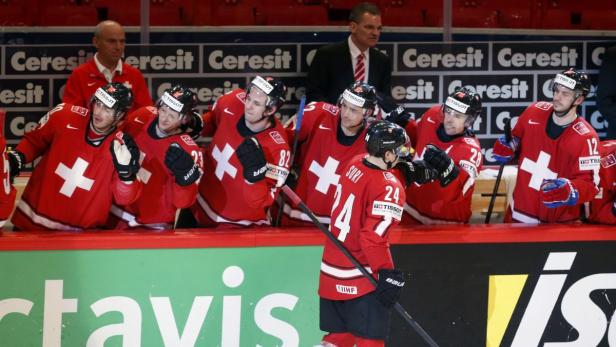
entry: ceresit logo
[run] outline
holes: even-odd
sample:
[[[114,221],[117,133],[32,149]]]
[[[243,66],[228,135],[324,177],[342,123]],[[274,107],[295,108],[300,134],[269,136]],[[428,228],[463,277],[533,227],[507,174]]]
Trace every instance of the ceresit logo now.
[[[435,82],[426,78],[418,78],[416,83],[403,85],[393,85],[391,94],[394,99],[398,101],[412,100],[417,101],[432,101],[436,102],[437,93],[436,92]]]
[[[605,273],[591,274],[565,286],[567,278],[578,252],[550,252],[536,283],[527,283],[529,274],[505,275],[491,275],[489,279],[488,314],[486,346],[491,347],[500,346],[507,330],[515,330],[510,347],[559,346],[597,346],[607,334],[608,346],[616,346],[616,322],[613,311],[605,313],[591,298],[591,293],[600,290],[616,289],[616,273]],[[555,309],[559,310],[567,324],[573,328],[565,341],[544,341],[544,334]],[[517,307],[524,287],[535,286],[525,307]],[[517,327],[510,327],[512,315],[516,309],[522,311],[522,319]],[[559,308],[556,306],[561,297]]]
[[[407,49],[402,52],[401,59],[403,66],[410,69],[423,68],[433,69],[468,68],[482,68],[485,56],[484,51],[480,48],[469,45],[465,46],[456,45],[452,48],[456,51],[443,53],[438,45],[438,52],[434,51],[435,46],[431,45],[426,45],[424,49],[412,47]]]
[[[524,100],[531,97],[530,89],[530,85],[528,81],[519,77],[505,77],[502,79],[497,79],[492,82],[494,83],[480,83],[479,79],[477,78],[474,83],[463,83],[463,81],[458,79],[454,79],[449,82],[446,91],[448,95],[454,92],[457,87],[466,87],[472,91],[480,95],[483,101],[485,102],[489,100]]]
[[[4,88],[0,89],[0,106],[19,105],[26,104],[30,105],[37,104],[41,104],[44,102],[45,90],[42,84],[37,84],[30,82],[21,85],[19,84],[25,81],[15,80],[5,80],[3,85],[7,85],[9,81],[11,81],[10,85],[14,88]]]
[[[81,49],[76,52],[76,55],[70,56],[54,55],[54,54],[42,56],[39,56],[43,54],[33,55],[36,53],[32,47],[15,50],[8,58],[9,63],[8,70],[12,70],[18,73],[28,72],[26,73],[40,72],[44,73],[55,72],[69,72],[92,57],[94,54]]]
[[[512,48],[508,47],[504,47],[497,52],[497,61],[500,66],[505,67],[534,67],[549,68],[577,66],[579,55],[578,51],[574,48],[571,48],[567,46],[562,46],[559,52],[514,52]]]
[[[290,50],[279,48],[274,48],[271,53],[255,54],[234,54],[221,49],[215,49],[207,54],[207,63],[210,70],[215,71],[233,71],[254,70],[263,71],[290,70],[293,60],[293,56]],[[252,51],[254,47],[248,50]]]

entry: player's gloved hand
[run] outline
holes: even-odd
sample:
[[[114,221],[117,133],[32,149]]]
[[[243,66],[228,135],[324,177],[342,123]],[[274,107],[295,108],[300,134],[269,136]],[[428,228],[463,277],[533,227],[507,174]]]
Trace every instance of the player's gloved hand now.
[[[240,144],[236,150],[236,154],[243,168],[243,173],[244,177],[248,182],[253,183],[260,181],[265,177],[267,169],[265,156],[260,145],[256,139],[252,137],[248,137]]]
[[[579,193],[568,179],[564,178],[557,178],[555,179],[545,179],[540,187],[541,195],[541,199],[544,205],[549,208],[554,208],[562,206],[575,206],[579,198]]]
[[[402,290],[405,284],[405,280],[403,274],[400,270],[392,269],[381,269],[378,273],[378,280],[375,292],[378,300],[386,307],[390,308],[395,305],[399,298]]]
[[[176,143],[172,143],[167,150],[165,157],[165,164],[170,171],[174,174],[176,183],[181,186],[187,186],[198,180],[201,175],[199,168],[195,163],[191,155],[182,149],[180,145]]]
[[[414,182],[421,184],[433,181],[434,179],[438,178],[438,172],[434,169],[429,166],[422,160],[419,160],[410,162],[402,161],[397,163],[394,167],[400,171],[405,179],[407,187]]]
[[[132,181],[136,179],[136,175],[140,167],[139,161],[140,151],[136,144],[130,135],[122,132],[118,132],[115,139],[111,142],[111,146],[110,148],[114,166],[115,166],[119,178],[123,181]]]
[[[204,127],[203,119],[201,115],[196,109],[186,116],[189,117],[188,123],[186,125],[186,130],[187,134],[195,140],[199,138],[202,131]]]
[[[507,143],[505,136],[500,136],[497,140],[494,145],[492,155],[496,162],[500,164],[505,164],[512,160],[519,145],[519,139],[513,137],[511,141]]]
[[[612,207],[612,212],[615,217],[616,215],[616,200],[614,200]]]
[[[386,120],[394,123],[404,128],[406,127],[408,123],[412,118],[411,114],[405,110],[403,106],[398,106],[388,114],[385,118]]]
[[[24,167],[25,162],[25,158],[24,154],[18,151],[14,150],[9,150],[11,151],[7,151],[7,155],[9,164],[9,171],[11,179],[18,175]]]
[[[440,149],[433,145],[428,144],[423,157],[426,163],[437,171],[439,175],[440,184],[443,188],[449,184],[458,177],[459,173],[459,168],[455,164],[453,160],[448,156],[446,152]]]

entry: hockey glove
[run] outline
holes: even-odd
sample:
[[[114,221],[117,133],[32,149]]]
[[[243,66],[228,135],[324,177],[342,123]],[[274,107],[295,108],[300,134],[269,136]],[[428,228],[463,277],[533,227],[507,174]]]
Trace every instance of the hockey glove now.
[[[184,150],[176,143],[172,143],[167,150],[165,157],[165,164],[175,177],[175,182],[181,186],[187,186],[198,180],[201,175],[199,168],[195,163],[191,155]]]
[[[403,106],[398,106],[387,115],[385,119],[388,121],[392,122],[404,128],[406,127],[408,123],[412,118],[411,114],[406,111]]]
[[[616,200],[614,200],[612,207],[612,213],[616,218]]]
[[[446,152],[440,149],[433,145],[429,144],[426,146],[426,150],[424,154],[424,159],[426,163],[437,171],[439,175],[440,184],[443,188],[449,184],[458,177],[459,173],[459,168],[455,164],[453,160],[448,156]]]
[[[564,206],[573,206],[577,204],[579,197],[579,193],[568,179],[564,178],[558,178],[554,179],[545,179],[541,185],[540,189],[541,191],[541,199],[544,205],[549,208],[554,208]]]
[[[501,136],[495,143],[493,149],[492,156],[497,163],[502,164],[506,164],[512,160],[519,145],[519,140],[513,136],[512,141],[507,142],[505,136]]]
[[[265,177],[267,169],[265,156],[257,140],[252,137],[248,137],[240,144],[236,150],[236,154],[243,168],[243,176],[248,182],[253,183],[260,181]]]
[[[402,272],[395,269],[381,269],[378,273],[378,283],[375,291],[378,299],[385,307],[390,308],[395,305],[399,298],[402,290],[405,284],[405,280]]]
[[[111,142],[111,146],[110,148],[114,166],[115,166],[119,178],[123,181],[132,181],[136,179],[136,175],[140,167],[139,163],[140,151],[133,139],[127,133],[118,132],[115,139]]]
[[[203,119],[201,115],[197,110],[194,110],[188,115],[189,119],[185,130],[189,136],[196,140],[200,137],[201,132],[204,128],[204,124]]]
[[[428,166],[425,162],[421,160],[411,162],[401,161],[396,164],[395,168],[399,170],[402,174],[405,179],[407,188],[413,182],[420,184],[428,183],[432,181],[438,177],[438,172],[434,169]]]
[[[11,150],[6,152],[8,158],[10,175],[11,179],[18,175],[23,168],[25,163],[25,158],[24,154],[18,151],[15,151]]]

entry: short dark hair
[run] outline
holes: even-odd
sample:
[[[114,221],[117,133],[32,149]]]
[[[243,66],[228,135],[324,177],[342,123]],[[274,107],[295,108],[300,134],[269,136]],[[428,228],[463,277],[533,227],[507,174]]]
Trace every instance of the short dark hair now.
[[[361,2],[354,6],[350,11],[349,20],[353,22],[359,23],[363,14],[368,13],[372,15],[378,16],[382,15],[379,9],[374,3],[366,2]]]

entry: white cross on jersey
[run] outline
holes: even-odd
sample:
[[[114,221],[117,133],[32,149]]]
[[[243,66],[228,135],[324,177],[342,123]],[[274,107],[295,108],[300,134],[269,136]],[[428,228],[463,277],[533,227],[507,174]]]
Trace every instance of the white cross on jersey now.
[[[337,186],[337,185],[341,176],[335,173],[339,165],[339,161],[329,156],[324,166],[322,166],[313,160],[309,168],[309,171],[315,174],[319,178],[315,188],[318,191],[324,194],[328,193],[329,186],[332,185]]]
[[[212,156],[217,162],[215,173],[216,177],[221,181],[225,173],[229,174],[233,179],[237,175],[237,169],[229,161],[234,152],[234,150],[227,142],[224,148],[221,152],[216,144],[212,152]]]
[[[55,170],[55,173],[65,180],[60,190],[60,193],[68,197],[72,196],[77,187],[89,191],[95,181],[84,176],[84,173],[87,168],[89,163],[83,159],[78,157],[72,168],[69,168],[61,162]]]
[[[143,167],[143,162],[145,157],[145,153],[140,151],[140,156],[139,160],[140,168],[138,171],[137,175],[144,184],[147,184],[152,174],[152,173]]]
[[[529,159],[528,158],[524,158],[520,166],[520,169],[527,172],[531,174],[531,178],[528,186],[538,191],[544,179],[554,179],[558,177],[556,173],[550,170],[548,166],[550,161],[551,157],[548,153],[541,151],[538,158],[536,162]]]

